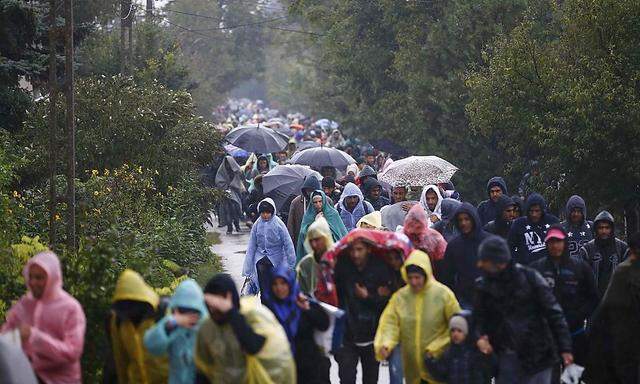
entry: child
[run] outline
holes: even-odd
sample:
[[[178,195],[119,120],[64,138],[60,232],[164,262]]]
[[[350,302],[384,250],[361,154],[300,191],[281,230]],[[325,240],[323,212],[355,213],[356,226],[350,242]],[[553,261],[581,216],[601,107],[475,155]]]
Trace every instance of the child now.
[[[490,367],[492,363],[493,356],[486,356],[481,354],[477,349],[474,344],[467,341],[469,326],[467,319],[463,313],[455,314],[450,320],[449,325],[451,343],[449,348],[445,351],[441,357],[437,359],[428,353],[424,360],[428,371],[436,379],[451,384],[480,384],[491,383],[491,378]]]

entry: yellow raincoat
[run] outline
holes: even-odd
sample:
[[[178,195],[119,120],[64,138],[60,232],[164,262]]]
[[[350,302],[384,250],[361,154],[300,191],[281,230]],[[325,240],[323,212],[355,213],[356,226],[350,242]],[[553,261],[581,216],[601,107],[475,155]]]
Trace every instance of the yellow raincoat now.
[[[358,222],[356,226],[358,228],[369,228],[365,225],[368,225],[370,229],[377,229],[379,230],[383,228],[382,223],[382,217],[380,211],[375,211],[362,217]]]
[[[391,351],[399,342],[402,346],[402,356],[405,379],[408,384],[419,384],[421,380],[431,383],[438,383],[430,375],[426,369],[424,362],[424,358],[427,351],[437,357],[441,355],[449,344],[450,340],[448,325],[450,318],[461,310],[458,302],[451,290],[434,279],[429,258],[426,253],[415,249],[406,261],[401,271],[403,279],[407,281],[406,265],[415,265],[423,269],[427,275],[427,281],[422,291],[416,294],[412,292],[411,287],[407,285],[398,290],[391,298],[381,317],[374,341],[374,346],[377,358],[381,361],[380,350],[385,346]]]
[[[267,339],[263,347],[256,355],[248,355],[243,352],[230,325],[226,324],[220,325],[211,319],[205,321],[200,328],[196,342],[195,355],[195,361],[197,369],[208,378],[211,383],[224,384],[244,383],[249,384],[294,384],[296,380],[295,364],[285,331],[271,312],[260,304],[258,298],[254,296],[240,298],[240,312],[254,331]]]
[[[307,255],[300,260],[296,268],[296,278],[299,284],[301,292],[313,296],[316,289],[319,270],[319,266],[315,259],[313,251],[310,244],[310,239],[324,238],[327,250],[331,248],[334,244],[330,227],[326,219],[321,217],[311,224],[307,231],[304,244]]]
[[[154,319],[146,319],[139,323],[136,328],[131,321],[125,321],[117,325],[116,316],[112,314],[110,321],[110,335],[113,353],[119,384],[159,384],[168,382],[168,357],[157,357],[149,353],[143,345],[143,340],[146,330],[154,325]],[[113,298],[113,302],[124,300],[133,300],[148,303],[156,310],[159,302],[159,297],[137,272],[126,268],[120,276],[117,282]]]

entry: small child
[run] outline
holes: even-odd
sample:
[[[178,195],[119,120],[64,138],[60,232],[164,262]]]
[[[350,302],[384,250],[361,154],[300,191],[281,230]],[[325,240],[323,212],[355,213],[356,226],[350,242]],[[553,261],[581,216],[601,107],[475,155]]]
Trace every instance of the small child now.
[[[451,344],[441,357],[437,359],[428,353],[424,360],[428,371],[434,379],[445,382],[449,384],[480,384],[491,383],[491,379],[490,366],[492,357],[482,355],[473,344],[467,341],[469,326],[467,319],[464,314],[456,314],[450,320],[449,325]]]

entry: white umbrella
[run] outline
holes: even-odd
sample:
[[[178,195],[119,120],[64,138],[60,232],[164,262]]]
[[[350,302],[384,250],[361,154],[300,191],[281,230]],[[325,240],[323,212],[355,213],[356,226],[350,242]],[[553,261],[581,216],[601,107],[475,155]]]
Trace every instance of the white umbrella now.
[[[442,158],[435,156],[411,156],[407,158],[395,161],[377,177],[381,181],[386,182],[392,185],[397,182],[401,181],[413,186],[423,186],[433,184],[448,182],[458,169],[458,168]]]

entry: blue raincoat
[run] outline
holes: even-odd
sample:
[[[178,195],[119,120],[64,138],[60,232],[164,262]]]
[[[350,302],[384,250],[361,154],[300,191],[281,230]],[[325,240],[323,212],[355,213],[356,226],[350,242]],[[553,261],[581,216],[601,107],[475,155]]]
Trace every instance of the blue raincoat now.
[[[369,202],[365,201],[361,191],[354,183],[347,183],[343,191],[340,199],[336,206],[336,208],[348,232],[356,227],[357,223],[361,218],[367,214],[374,212],[374,208]],[[351,196],[356,196],[360,199],[353,212],[349,212],[345,207],[344,199]]]
[[[169,335],[166,330],[166,323],[172,319],[171,313],[168,314],[154,326],[148,329],[144,336],[144,345],[151,354],[160,356],[169,355],[169,384],[190,384],[195,382],[196,370],[193,354],[197,335],[200,326],[208,315],[204,302],[204,297],[200,287],[193,279],[187,279],[179,284],[169,303],[170,312],[176,308],[186,308],[200,311],[200,322],[193,328],[189,329],[178,326]]]
[[[283,265],[294,271],[296,260],[296,255],[293,243],[289,234],[286,226],[279,217],[276,216],[276,206],[272,199],[266,198],[259,203],[258,206],[264,202],[269,204],[273,207],[274,212],[270,220],[266,221],[259,217],[252,227],[248,247],[245,258],[242,275],[251,278],[257,287],[259,286],[256,267],[256,263],[264,257],[268,257],[275,269]]]

